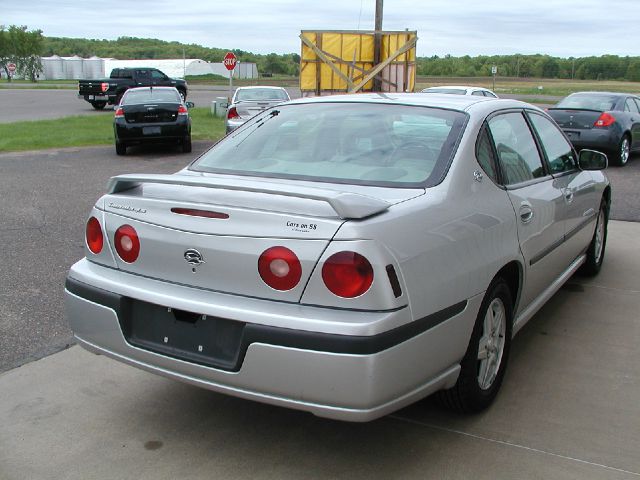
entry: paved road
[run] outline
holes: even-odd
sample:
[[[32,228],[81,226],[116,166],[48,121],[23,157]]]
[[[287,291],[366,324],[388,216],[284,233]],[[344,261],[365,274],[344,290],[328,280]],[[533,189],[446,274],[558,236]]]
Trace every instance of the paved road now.
[[[183,167],[205,149],[209,144],[195,142],[192,154],[165,152],[161,149],[143,150],[130,149],[127,157],[116,157],[113,147],[103,147],[0,154],[0,246],[0,372],[64,347],[71,341],[71,333],[64,317],[63,300],[63,284],[68,267],[83,255],[83,230],[89,208],[103,193],[107,181],[111,176],[122,173],[172,173]]]
[[[76,115],[113,115],[112,107],[108,107],[102,111],[97,111],[87,102],[78,98],[76,89],[60,89],[56,90],[40,89],[11,89],[1,88],[0,93],[0,123],[8,123],[18,121],[25,121],[57,118]],[[189,89],[188,101],[194,102],[196,107],[205,107],[210,108],[211,103],[217,97],[226,97],[229,91],[228,87],[195,85]],[[300,94],[299,89],[289,89],[289,93],[292,98],[298,98]]]

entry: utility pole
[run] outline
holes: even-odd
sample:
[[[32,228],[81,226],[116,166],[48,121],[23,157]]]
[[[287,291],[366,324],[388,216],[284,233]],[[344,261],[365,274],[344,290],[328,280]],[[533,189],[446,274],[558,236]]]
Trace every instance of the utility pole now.
[[[374,62],[377,66],[381,61],[381,36],[383,17],[383,0],[376,0],[375,20],[374,47]],[[381,91],[382,83],[379,79],[375,78],[374,83],[373,90],[377,92]]]

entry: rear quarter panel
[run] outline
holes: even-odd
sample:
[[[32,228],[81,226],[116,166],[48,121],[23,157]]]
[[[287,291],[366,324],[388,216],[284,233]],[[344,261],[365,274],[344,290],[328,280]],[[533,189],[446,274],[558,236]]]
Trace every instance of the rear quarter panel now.
[[[506,192],[497,187],[485,174],[480,182],[474,178],[474,172],[481,169],[475,157],[475,141],[479,126],[468,125],[459,150],[444,181],[436,187],[428,188],[424,195],[394,206],[384,213],[368,220],[346,222],[336,235],[335,240],[346,240],[360,238],[374,239],[384,245],[393,255],[399,267],[414,319],[420,318],[484,292],[495,275],[503,266],[513,260],[521,261],[514,212]]]

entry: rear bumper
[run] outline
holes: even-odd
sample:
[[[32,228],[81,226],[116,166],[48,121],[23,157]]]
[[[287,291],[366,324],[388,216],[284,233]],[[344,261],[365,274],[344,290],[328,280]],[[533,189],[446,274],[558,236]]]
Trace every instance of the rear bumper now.
[[[609,152],[617,149],[621,139],[621,133],[616,130],[599,128],[587,129],[572,129],[562,128],[567,135],[576,149],[579,150],[585,148],[592,149],[600,151]]]
[[[114,129],[116,140],[120,142],[133,143],[156,143],[177,141],[181,140],[190,134],[190,124],[188,120],[180,120],[174,123],[160,123],[156,125],[151,124],[141,125],[131,125],[121,119],[117,119],[114,124]]]
[[[116,96],[112,96],[101,94],[86,94],[82,93],[77,95],[79,99],[83,99],[89,102],[100,102],[115,103]]]
[[[172,295],[165,294],[166,288],[158,288],[162,282],[142,278],[96,265],[83,260],[72,267],[65,295],[69,322],[79,343],[86,348],[149,371],[219,392],[272,404],[309,411],[320,416],[352,421],[368,421],[384,415],[455,383],[459,370],[458,362],[464,353],[482,296],[474,297],[435,317],[429,316],[431,323],[409,321],[409,308],[388,312],[367,312],[345,311],[239,297],[174,285]],[[117,302],[122,297],[153,301],[157,305],[213,315],[243,321],[254,335],[248,342],[237,368],[215,368],[135,346],[128,342],[121,327]],[[284,327],[296,323],[304,327],[298,330]]]

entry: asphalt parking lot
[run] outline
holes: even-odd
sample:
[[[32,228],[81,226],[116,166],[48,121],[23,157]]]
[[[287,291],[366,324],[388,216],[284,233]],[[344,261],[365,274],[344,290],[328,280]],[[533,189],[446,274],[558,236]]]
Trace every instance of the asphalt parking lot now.
[[[116,157],[112,146],[0,154],[0,246],[0,435],[0,480],[59,478],[456,478],[627,479],[640,477],[640,320],[640,222],[640,159],[636,156],[627,167],[609,169],[614,192],[608,249],[602,273],[594,279],[573,278],[533,319],[515,339],[507,378],[496,404],[483,414],[468,417],[449,414],[429,399],[380,420],[362,425],[333,422],[302,413],[231,398],[161,378],[85,352],[72,344],[62,305],[63,281],[69,266],[83,255],[83,225],[91,205],[102,193],[110,175],[132,172],[170,173],[183,167],[208,146],[195,142],[193,154],[139,149],[124,157]]]
[[[113,110],[111,106],[99,111],[95,110],[89,103],[77,97],[77,89],[66,88],[57,90],[25,88],[16,89],[0,88],[0,123],[60,118],[61,117],[77,115],[113,115]],[[229,86],[190,85],[187,100],[193,102],[195,106],[209,108],[216,97],[227,97],[229,93]],[[296,88],[287,88],[291,98],[299,98],[300,90]]]

